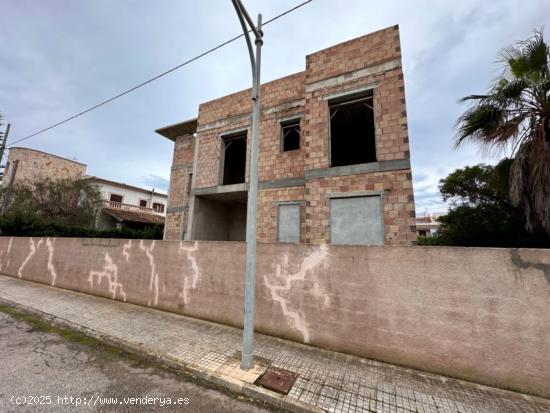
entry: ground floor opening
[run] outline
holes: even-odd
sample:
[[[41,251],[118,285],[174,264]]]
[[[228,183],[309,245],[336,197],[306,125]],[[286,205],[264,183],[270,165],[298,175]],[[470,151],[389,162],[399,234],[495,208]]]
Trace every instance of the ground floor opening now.
[[[233,192],[203,195],[195,197],[193,211],[193,220],[192,239],[197,240],[224,241],[245,241],[246,237],[247,193],[246,191]]]

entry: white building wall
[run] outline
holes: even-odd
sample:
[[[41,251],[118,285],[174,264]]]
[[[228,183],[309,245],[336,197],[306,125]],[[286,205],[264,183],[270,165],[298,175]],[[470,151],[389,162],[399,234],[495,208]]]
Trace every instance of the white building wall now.
[[[114,185],[103,183],[94,182],[98,187],[101,193],[102,199],[109,201],[111,194],[121,195],[123,198],[122,203],[139,206],[139,200],[147,200],[147,208],[152,208],[153,201],[164,205],[164,211],[161,215],[166,216],[167,201],[167,197],[156,193],[151,196],[151,193],[146,193],[128,188],[124,188]]]

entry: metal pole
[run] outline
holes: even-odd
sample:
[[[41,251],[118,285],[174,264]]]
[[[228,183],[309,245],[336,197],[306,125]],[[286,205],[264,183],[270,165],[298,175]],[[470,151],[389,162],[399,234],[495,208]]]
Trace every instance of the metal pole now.
[[[253,104],[251,154],[249,176],[249,185],[247,206],[246,253],[246,264],[244,310],[244,324],[241,368],[247,370],[253,367],[253,345],[254,323],[255,291],[256,249],[256,224],[258,173],[258,151],[260,108],[260,77],[262,37],[262,15],[258,14],[257,27],[252,26],[252,22],[240,0],[232,0],[242,26],[250,56],[252,72],[252,96]],[[253,52],[246,23],[247,21],[255,36],[255,55]]]

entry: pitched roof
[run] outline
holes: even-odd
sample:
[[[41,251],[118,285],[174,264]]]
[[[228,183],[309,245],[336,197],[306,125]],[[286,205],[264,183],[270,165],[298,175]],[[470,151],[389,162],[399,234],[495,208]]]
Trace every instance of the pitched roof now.
[[[150,190],[127,184],[102,178],[87,175],[81,179],[93,181],[92,182],[108,184],[122,188],[133,190],[148,194],[151,194],[152,190]],[[167,198],[167,194],[160,192],[154,191],[154,195]]]
[[[158,224],[163,225],[165,221],[163,216],[148,213],[144,212],[140,212],[124,210],[117,209],[103,208],[106,213],[110,215],[118,221],[129,222],[134,222],[150,224]]]

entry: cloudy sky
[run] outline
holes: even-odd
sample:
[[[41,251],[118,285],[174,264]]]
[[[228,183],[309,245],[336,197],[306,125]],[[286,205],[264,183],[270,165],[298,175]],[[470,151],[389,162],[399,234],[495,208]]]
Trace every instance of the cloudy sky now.
[[[400,24],[415,193],[418,213],[445,209],[437,190],[437,181],[456,168],[481,162],[494,163],[496,159],[483,158],[475,147],[452,148],[453,126],[463,107],[456,102],[462,95],[483,92],[499,72],[495,60],[500,50],[518,40],[527,38],[535,28],[550,27],[550,4],[548,0],[451,1],[439,0],[314,0],[309,4],[265,27],[265,41],[262,53],[262,81],[269,81],[304,69],[306,54],[394,24]],[[0,110],[12,124],[10,141],[21,138],[59,121],[172,67],[240,33],[240,27],[229,0],[0,0]],[[76,159],[87,164],[89,174],[142,186],[167,190],[173,143],[153,132],[156,128],[195,117],[199,103],[249,87],[250,73],[247,53],[242,39],[116,101],[52,130],[28,140],[21,145]],[[243,0],[251,14],[263,13],[265,20],[301,2],[297,0]]]

